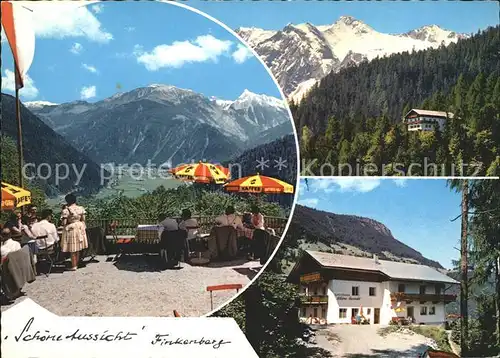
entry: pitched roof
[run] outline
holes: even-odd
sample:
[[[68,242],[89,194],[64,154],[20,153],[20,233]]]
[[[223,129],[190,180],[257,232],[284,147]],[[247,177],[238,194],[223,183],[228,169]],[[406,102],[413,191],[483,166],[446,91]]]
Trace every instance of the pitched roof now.
[[[444,117],[453,118],[454,116],[454,114],[450,112],[438,111],[427,110],[419,109],[412,109],[407,113],[406,113],[405,117],[408,116],[409,113],[414,112],[420,115],[427,116]]]
[[[386,275],[392,279],[411,280],[439,282],[454,284],[458,284],[457,281],[431,267],[423,265],[397,262],[380,259],[376,261],[372,258],[366,258],[307,250],[306,253],[308,254],[322,266],[326,268],[339,268],[354,269],[370,271],[377,271]]]

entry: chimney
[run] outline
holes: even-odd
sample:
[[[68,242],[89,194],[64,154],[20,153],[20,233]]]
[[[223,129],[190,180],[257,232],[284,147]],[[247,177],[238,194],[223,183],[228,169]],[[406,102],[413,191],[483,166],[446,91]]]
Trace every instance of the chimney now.
[[[378,257],[376,254],[373,254],[373,259],[375,263],[375,264],[379,264]]]

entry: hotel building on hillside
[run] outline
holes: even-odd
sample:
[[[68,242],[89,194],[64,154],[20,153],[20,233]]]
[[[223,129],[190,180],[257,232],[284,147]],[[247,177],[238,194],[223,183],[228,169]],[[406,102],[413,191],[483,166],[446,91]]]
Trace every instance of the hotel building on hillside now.
[[[411,317],[415,324],[440,324],[445,322],[445,304],[456,300],[456,296],[448,293],[451,287],[459,283],[446,275],[428,266],[381,260],[376,257],[366,258],[312,251],[305,251],[288,276],[287,281],[300,285],[301,307],[299,314],[301,321],[309,323],[328,324],[351,323],[351,319],[361,313],[372,324],[389,324],[396,317]]]
[[[443,131],[447,119],[452,119],[454,116],[454,114],[449,112],[435,111],[426,110],[418,109],[412,109],[404,116],[403,121],[407,126],[408,131],[433,131],[436,129]]]

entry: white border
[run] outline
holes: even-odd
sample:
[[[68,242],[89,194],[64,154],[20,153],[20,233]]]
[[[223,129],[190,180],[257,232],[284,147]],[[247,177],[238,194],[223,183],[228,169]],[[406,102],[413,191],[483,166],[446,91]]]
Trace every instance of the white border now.
[[[410,179],[415,180],[451,180],[453,179],[462,180],[466,179],[471,180],[495,180],[500,179],[500,177],[490,176],[473,177],[459,176],[455,177],[451,176],[300,176],[300,179],[333,179],[337,180],[348,179],[355,179],[370,180],[379,179],[402,180],[406,180]]]

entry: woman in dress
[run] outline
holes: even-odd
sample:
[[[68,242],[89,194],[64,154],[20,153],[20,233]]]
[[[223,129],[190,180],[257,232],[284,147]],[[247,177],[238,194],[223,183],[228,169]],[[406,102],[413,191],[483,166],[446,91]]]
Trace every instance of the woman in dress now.
[[[71,255],[72,271],[77,270],[80,256],[80,251],[88,247],[88,242],[86,233],[85,216],[86,212],[82,206],[78,206],[76,202],[76,196],[73,194],[68,194],[65,198],[67,206],[62,212],[61,216],[63,228],[61,242],[61,250],[64,252],[69,252]]]

